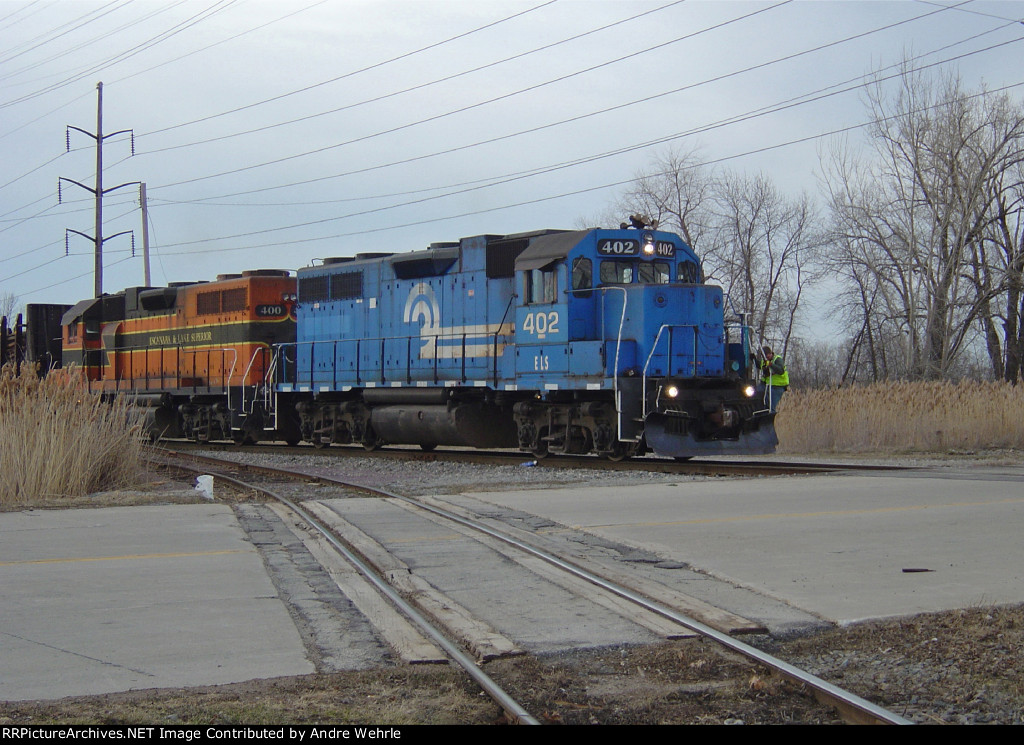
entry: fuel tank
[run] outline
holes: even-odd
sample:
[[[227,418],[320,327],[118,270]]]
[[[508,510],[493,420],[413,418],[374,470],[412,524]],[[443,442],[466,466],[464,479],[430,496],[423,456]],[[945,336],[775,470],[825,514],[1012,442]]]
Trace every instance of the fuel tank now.
[[[510,411],[497,406],[478,402],[441,405],[423,405],[409,404],[373,407],[369,420],[376,435],[386,442],[396,444],[417,444],[431,446],[439,445],[484,448],[516,448],[518,444],[516,427]]]

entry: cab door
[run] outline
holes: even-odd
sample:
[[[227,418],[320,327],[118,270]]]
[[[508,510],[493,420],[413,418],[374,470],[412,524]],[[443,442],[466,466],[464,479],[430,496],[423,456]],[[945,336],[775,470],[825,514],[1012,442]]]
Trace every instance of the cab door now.
[[[516,370],[520,387],[543,389],[564,384],[569,365],[569,326],[565,293],[558,290],[566,284],[566,269],[564,261],[557,261],[542,267],[517,272],[520,301],[516,310]]]

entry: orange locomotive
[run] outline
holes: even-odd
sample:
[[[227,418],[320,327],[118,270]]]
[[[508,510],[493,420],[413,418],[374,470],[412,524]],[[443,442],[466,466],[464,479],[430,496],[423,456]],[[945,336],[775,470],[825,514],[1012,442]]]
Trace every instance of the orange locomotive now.
[[[147,408],[147,425],[151,437],[184,437],[201,441],[225,439],[251,443],[270,436],[290,441],[299,439],[298,425],[290,419],[279,422],[270,404],[273,345],[295,341],[296,280],[287,271],[263,270],[220,276],[216,282],[178,285],[165,288],[129,288],[122,292],[80,302],[63,315],[63,365],[79,365],[90,391],[106,395],[133,395],[138,406]]]

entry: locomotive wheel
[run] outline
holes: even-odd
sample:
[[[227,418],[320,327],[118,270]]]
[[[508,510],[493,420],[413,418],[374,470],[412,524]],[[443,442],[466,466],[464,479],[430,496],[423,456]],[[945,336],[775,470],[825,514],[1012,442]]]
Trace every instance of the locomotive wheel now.
[[[322,449],[326,448],[330,446],[330,441],[321,436],[315,436],[312,441],[312,445],[317,449]]]
[[[420,443],[420,448],[425,452],[431,452],[435,450],[438,444],[435,443]]]
[[[384,443],[376,434],[369,422],[363,432],[361,443],[365,451],[371,452],[380,449]]]
[[[543,459],[549,455],[548,442],[541,440],[531,451],[533,456],[538,459]]]
[[[631,450],[627,446],[620,442],[616,442],[611,451],[605,453],[603,457],[612,462],[620,462],[629,459],[632,454]]]

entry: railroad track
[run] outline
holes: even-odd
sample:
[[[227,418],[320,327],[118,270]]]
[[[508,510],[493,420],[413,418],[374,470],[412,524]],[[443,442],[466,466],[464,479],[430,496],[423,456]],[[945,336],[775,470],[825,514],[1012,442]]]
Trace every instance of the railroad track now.
[[[657,618],[710,640],[787,680],[812,692],[819,702],[835,708],[844,720],[853,723],[910,724],[905,719],[740,641],[722,628],[732,631],[755,631],[744,620],[709,608],[699,609],[697,614],[684,613],[665,600],[636,589],[636,584],[616,579],[505,530],[499,530],[449,506],[441,506],[426,499],[409,497],[376,487],[348,482],[321,475],[266,466],[258,466],[207,456],[164,453],[160,459],[182,468],[182,456],[193,462],[187,468],[194,472],[211,474],[237,488],[255,490],[278,502],[314,531],[435,643],[502,708],[508,720],[515,723],[535,724],[539,721],[480,669],[477,661],[484,657],[478,648],[473,658],[449,639],[450,629],[442,629],[421,610],[410,603],[367,561],[365,548],[356,549],[338,537],[337,525],[330,525],[330,511],[318,501],[305,505],[268,487],[266,480],[300,479],[352,490],[395,501],[429,514],[432,518],[485,537],[551,568],[593,588],[589,593],[600,593],[632,607],[637,617]],[[657,622],[648,620],[649,628],[660,628]]]
[[[417,448],[391,447],[370,451],[354,446],[343,446],[320,449],[300,446],[293,447],[271,444],[245,446],[223,443],[202,443],[180,441],[172,443],[175,449],[184,452],[206,451],[223,452],[229,457],[231,453],[254,453],[292,455],[297,453],[327,459],[340,459],[357,457],[386,460],[406,460],[422,462],[456,462],[486,465],[527,465],[556,469],[578,469],[716,476],[748,476],[803,475],[848,471],[865,472],[886,472],[906,470],[905,466],[855,463],[815,463],[795,461],[694,459],[685,461],[675,461],[651,456],[618,461],[607,460],[590,455],[550,455],[538,461],[532,454],[515,451],[500,451],[450,448],[425,452]]]

